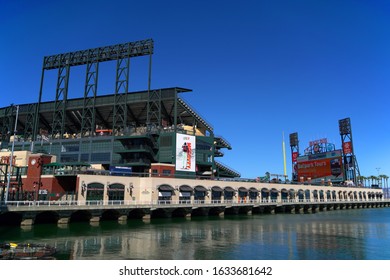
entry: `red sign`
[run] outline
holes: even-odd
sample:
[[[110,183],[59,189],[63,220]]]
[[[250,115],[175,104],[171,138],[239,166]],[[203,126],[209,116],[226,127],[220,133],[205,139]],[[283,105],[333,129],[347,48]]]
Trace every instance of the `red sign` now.
[[[298,154],[298,152],[293,152],[292,155],[292,162],[297,162]]]
[[[352,153],[352,143],[350,142],[344,142],[343,145],[343,152],[344,154],[348,154]]]
[[[336,178],[343,175],[342,168],[342,161],[341,157],[336,157],[334,158],[330,158],[311,160],[300,162],[298,164],[298,177],[304,177],[314,179],[318,178],[331,177]]]

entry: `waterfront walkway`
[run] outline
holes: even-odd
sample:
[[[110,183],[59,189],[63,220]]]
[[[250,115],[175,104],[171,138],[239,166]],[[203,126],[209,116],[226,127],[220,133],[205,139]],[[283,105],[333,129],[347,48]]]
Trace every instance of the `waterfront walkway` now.
[[[348,209],[386,207],[390,207],[390,199],[339,199],[335,200],[315,199],[283,199],[275,200],[269,199],[260,201],[225,201],[215,200],[207,201],[199,200],[177,201],[80,201],[11,201],[0,206],[0,225],[4,224],[23,225],[32,225],[36,223],[43,223],[47,222],[51,223],[66,224],[73,221],[99,222],[101,220],[110,220],[117,219],[122,222],[130,218],[141,218],[145,220],[156,217],[179,217],[202,216],[213,215],[222,216],[226,214],[279,213],[313,213],[322,211]]]

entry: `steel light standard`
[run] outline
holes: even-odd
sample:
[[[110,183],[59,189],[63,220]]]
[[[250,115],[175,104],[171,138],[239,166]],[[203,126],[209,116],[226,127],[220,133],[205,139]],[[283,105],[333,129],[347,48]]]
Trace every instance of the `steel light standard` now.
[[[378,175],[376,179],[377,179],[378,188],[379,186],[381,188],[380,173],[381,172],[379,172],[381,168],[379,167],[376,168],[377,172],[377,176]]]
[[[13,158],[15,141],[17,129],[18,115],[19,111],[19,107],[17,104],[16,109],[16,115],[14,131],[13,136],[12,146],[10,160],[10,168],[8,173],[8,177],[6,190],[4,200],[5,204],[6,204],[8,200],[8,196],[10,185],[11,176],[13,167]]]

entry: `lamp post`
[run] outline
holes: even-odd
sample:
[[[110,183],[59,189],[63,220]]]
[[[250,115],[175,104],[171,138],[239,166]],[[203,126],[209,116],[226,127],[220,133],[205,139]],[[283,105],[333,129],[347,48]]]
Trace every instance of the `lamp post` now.
[[[377,182],[379,187],[381,187],[382,183],[381,185],[380,178],[380,169],[382,168],[378,167],[376,168],[377,172],[377,176],[378,174],[377,178]]]
[[[19,107],[17,104],[16,109],[16,115],[14,131],[13,136],[12,146],[11,150],[10,163],[10,168],[8,173],[8,177],[6,190],[4,200],[5,204],[7,204],[10,185],[11,176],[13,167],[13,158],[15,141],[17,129],[18,115],[19,111]]]

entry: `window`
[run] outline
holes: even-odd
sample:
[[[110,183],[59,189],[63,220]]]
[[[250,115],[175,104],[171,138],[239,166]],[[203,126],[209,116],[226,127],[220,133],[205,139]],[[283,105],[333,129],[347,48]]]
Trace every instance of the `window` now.
[[[162,174],[165,175],[171,175],[171,170],[169,170],[163,169]]]
[[[61,155],[61,162],[77,162],[78,160],[78,154],[68,154],[64,155],[65,154]]]
[[[91,146],[91,150],[110,150],[112,149],[112,145],[110,141],[97,141],[93,142]]]
[[[110,161],[110,153],[108,152],[104,153],[92,153],[91,156],[91,162],[95,162]]]
[[[212,147],[211,144],[201,140],[197,139],[196,145],[196,149],[198,150],[211,151]]]
[[[80,161],[83,162],[89,162],[89,154],[81,154]]]
[[[79,150],[79,145],[77,144],[63,144],[61,147],[61,152],[65,153],[66,152],[78,152]]]

